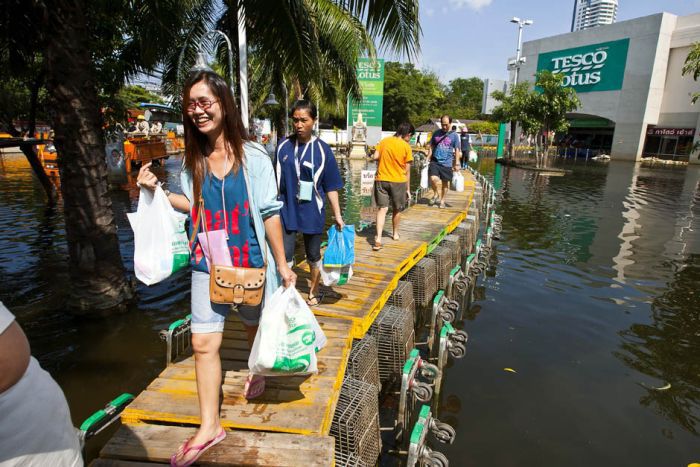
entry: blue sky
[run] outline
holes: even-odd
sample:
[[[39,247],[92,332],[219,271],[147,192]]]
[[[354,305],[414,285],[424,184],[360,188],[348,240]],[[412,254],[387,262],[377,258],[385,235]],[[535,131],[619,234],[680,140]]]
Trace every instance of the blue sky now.
[[[573,0],[420,0],[423,35],[421,42],[422,54],[417,63],[420,68],[434,70],[445,84],[456,77],[471,77],[507,79],[506,62],[508,57],[514,56],[517,43],[517,25],[508,22],[514,16],[535,21],[533,25],[524,28],[523,41],[532,40],[569,32],[573,8]],[[664,11],[681,16],[700,12],[700,0],[619,0],[618,22]]]

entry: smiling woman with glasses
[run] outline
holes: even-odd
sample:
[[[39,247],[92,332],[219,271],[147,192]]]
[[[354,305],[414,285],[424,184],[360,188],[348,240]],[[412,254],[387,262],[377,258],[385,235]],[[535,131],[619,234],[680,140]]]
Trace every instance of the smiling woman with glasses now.
[[[184,194],[165,193],[174,208],[191,214],[190,226],[192,278],[191,293],[191,326],[201,425],[195,436],[185,442],[171,458],[171,465],[182,466],[195,462],[202,453],[225,438],[226,433],[221,427],[219,411],[222,371],[219,353],[225,320],[232,307],[211,301],[209,264],[201,243],[215,234],[222,244],[220,249],[227,258],[210,259],[212,263],[242,270],[246,268],[264,270],[265,289],[263,303],[256,305],[238,305],[236,310],[245,327],[249,346],[253,343],[264,301],[272,295],[282,282],[286,286],[294,286],[297,277],[286,262],[279,214],[282,204],[277,198],[277,188],[272,164],[264,148],[257,143],[249,141],[231,92],[223,78],[210,71],[197,71],[189,77],[183,91],[185,142],[185,154],[180,183]],[[265,387],[265,377],[249,374],[244,387],[245,397],[251,399],[261,395]],[[154,191],[159,181],[145,164],[139,173],[138,184]]]

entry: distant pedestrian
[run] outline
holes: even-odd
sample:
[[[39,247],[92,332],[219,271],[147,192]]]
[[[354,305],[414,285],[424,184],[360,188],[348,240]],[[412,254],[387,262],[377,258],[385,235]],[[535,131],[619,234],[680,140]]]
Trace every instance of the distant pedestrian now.
[[[378,144],[372,158],[378,162],[374,185],[373,198],[374,203],[378,208],[376,223],[376,235],[373,250],[378,251],[382,248],[381,240],[386,214],[390,204],[392,208],[392,238],[398,241],[400,237],[399,233],[400,213],[405,209],[407,200],[410,195],[410,169],[413,159],[411,147],[408,143],[416,129],[409,123],[401,123],[395,135],[384,139]]]
[[[441,129],[434,132],[430,141],[429,154],[428,154],[430,162],[428,171],[433,195],[430,205],[435,205],[439,203],[439,208],[445,208],[445,203],[444,199],[451,180],[453,171],[458,171],[461,152],[459,138],[454,131],[449,131],[453,119],[448,115],[441,116]],[[438,182],[441,182],[441,188],[438,190]]]
[[[468,165],[470,151],[472,150],[471,141],[471,136],[468,132],[467,126],[463,126],[461,131],[460,140],[462,157],[461,158],[461,168],[466,169]]]

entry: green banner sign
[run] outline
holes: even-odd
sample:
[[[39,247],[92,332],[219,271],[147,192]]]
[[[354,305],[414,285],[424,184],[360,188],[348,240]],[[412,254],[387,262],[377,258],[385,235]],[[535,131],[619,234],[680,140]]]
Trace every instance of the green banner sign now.
[[[358,82],[362,91],[363,99],[359,102],[348,99],[348,127],[352,126],[353,122],[358,119],[358,115],[361,111],[363,120],[367,126],[371,126],[382,127],[383,98],[384,78],[384,59],[378,59],[374,61],[367,58],[359,58],[356,70]]]
[[[538,58],[537,71],[547,70],[564,75],[564,87],[573,87],[578,93],[617,90],[622,88],[629,44],[629,39],[618,40],[540,54]]]

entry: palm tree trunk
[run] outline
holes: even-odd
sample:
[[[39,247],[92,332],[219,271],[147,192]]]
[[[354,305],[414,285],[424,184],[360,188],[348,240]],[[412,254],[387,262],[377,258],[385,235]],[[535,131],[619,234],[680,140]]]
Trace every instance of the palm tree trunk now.
[[[66,233],[69,250],[69,264],[72,283],[69,295],[69,306],[76,311],[105,311],[120,308],[134,296],[132,283],[127,280],[120,253],[115,221],[108,192],[107,171],[97,94],[87,42],[85,6],[82,0],[56,0],[44,11],[45,27],[52,32],[47,48],[47,86],[51,101],[56,146],[60,159],[60,174],[65,213]]]
[[[33,146],[27,145],[21,145],[20,148],[29,162],[36,176],[42,185],[47,196],[47,206],[55,206],[57,193],[54,185],[47,175],[39,159]],[[43,83],[46,73],[42,70],[36,77],[32,83],[30,99],[29,127],[28,132],[32,139],[36,131],[36,117],[38,102],[38,97],[39,91]]]

